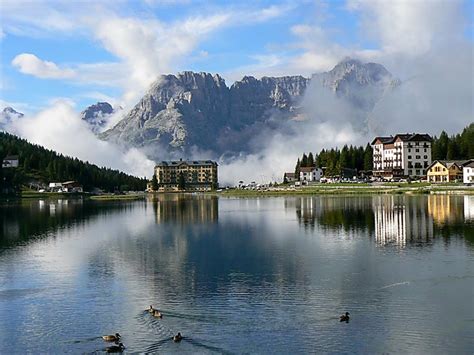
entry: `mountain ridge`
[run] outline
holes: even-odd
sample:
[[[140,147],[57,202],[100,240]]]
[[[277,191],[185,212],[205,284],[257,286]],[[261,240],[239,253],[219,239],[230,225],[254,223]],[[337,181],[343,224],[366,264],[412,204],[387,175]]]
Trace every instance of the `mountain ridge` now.
[[[251,148],[248,143],[262,131],[302,117],[302,100],[310,85],[318,85],[344,99],[362,112],[369,112],[389,88],[396,86],[397,81],[385,67],[376,63],[365,63],[352,59],[346,59],[338,63],[330,72],[315,74],[308,79],[300,75],[276,77],[263,77],[259,79],[252,76],[245,76],[228,87],[220,74],[186,71],[176,74],[163,75],[155,82],[130,112],[112,128],[102,133],[99,137],[127,146],[147,148],[155,159],[164,152],[180,155],[187,154],[194,149],[205,151],[218,156],[227,153],[249,152]]]

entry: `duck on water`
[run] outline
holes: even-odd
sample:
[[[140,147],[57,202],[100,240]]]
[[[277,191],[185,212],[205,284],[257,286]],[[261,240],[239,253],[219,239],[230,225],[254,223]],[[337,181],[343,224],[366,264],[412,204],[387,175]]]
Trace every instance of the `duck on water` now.
[[[349,316],[350,314],[351,313],[347,312],[345,314],[340,316],[340,322],[344,322],[348,323],[350,318]]]
[[[180,332],[179,332],[174,336],[173,337],[173,341],[176,342],[180,342],[183,338]]]
[[[115,333],[115,335],[103,335],[102,338],[104,341],[113,342],[111,341],[117,342],[121,337],[119,333]]]

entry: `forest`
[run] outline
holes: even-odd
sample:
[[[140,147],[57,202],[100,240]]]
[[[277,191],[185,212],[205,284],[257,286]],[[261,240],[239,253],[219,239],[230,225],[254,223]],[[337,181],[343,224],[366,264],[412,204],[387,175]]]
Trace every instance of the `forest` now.
[[[126,174],[117,170],[102,167],[54,152],[41,146],[30,143],[26,140],[5,132],[0,132],[0,157],[2,161],[6,156],[19,155],[19,168],[0,168],[0,192],[13,191],[18,193],[22,185],[26,185],[32,182],[39,182],[45,184],[52,182],[77,181],[83,186],[84,191],[91,191],[95,189],[100,189],[106,192],[127,191],[131,190],[138,191],[145,191],[147,180]]]
[[[296,175],[299,176],[299,171],[300,167],[310,167],[314,166],[321,167],[326,167],[326,176],[339,175],[342,168],[356,169],[359,172],[372,170],[372,147],[368,143],[365,147],[361,146],[350,146],[344,145],[342,149],[337,148],[327,149],[322,149],[318,154],[308,153],[310,154],[303,153],[302,157],[298,159],[295,168]],[[461,133],[450,136],[443,130],[439,136],[434,136],[432,143],[432,160],[455,160],[474,159],[474,123],[470,123]]]

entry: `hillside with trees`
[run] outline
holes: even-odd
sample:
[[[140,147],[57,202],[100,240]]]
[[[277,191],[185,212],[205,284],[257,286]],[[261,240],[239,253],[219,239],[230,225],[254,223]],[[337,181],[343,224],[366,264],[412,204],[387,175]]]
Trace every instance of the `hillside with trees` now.
[[[310,153],[306,156],[305,152],[298,160],[295,168],[295,172],[299,177],[299,169],[302,167],[310,167],[314,166],[321,167],[326,167],[326,173],[328,176],[335,175],[339,175],[342,168],[355,169],[359,172],[372,170],[373,154],[371,145],[367,144],[365,147],[361,146],[358,147],[345,145],[342,149],[337,148],[327,149],[323,149],[317,154]],[[443,130],[438,138],[434,135],[432,145],[432,160],[453,160],[474,159],[474,123],[470,123],[461,133],[450,136]]]
[[[4,132],[0,132],[0,158],[3,162],[4,157],[11,155],[19,155],[19,168],[0,168],[0,192],[4,191],[4,187],[12,188],[18,192],[22,185],[26,185],[33,181],[45,184],[49,182],[62,182],[70,180],[79,182],[83,187],[85,191],[91,191],[96,188],[108,192],[133,190],[137,191],[141,191],[145,190],[147,180],[126,174],[117,170],[113,170],[109,168],[102,167],[54,152],[41,146],[30,143],[24,139]]]

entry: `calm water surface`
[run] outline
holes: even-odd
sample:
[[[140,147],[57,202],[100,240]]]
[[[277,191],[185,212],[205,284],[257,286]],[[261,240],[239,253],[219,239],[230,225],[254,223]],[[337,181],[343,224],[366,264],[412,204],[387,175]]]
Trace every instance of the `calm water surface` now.
[[[384,196],[348,197],[336,196],[239,199],[198,196],[163,195],[154,200],[131,202],[87,202],[79,200],[44,200],[1,205],[0,210],[0,353],[49,352],[93,353],[103,351],[105,345],[99,335],[120,332],[127,352],[232,353],[297,353],[320,352],[381,353],[473,353],[474,346],[474,196]],[[161,320],[152,318],[145,310],[152,303],[165,315]],[[339,322],[338,316],[347,310],[352,314],[349,324]],[[170,339],[179,330],[186,338],[180,343],[173,343]]]

